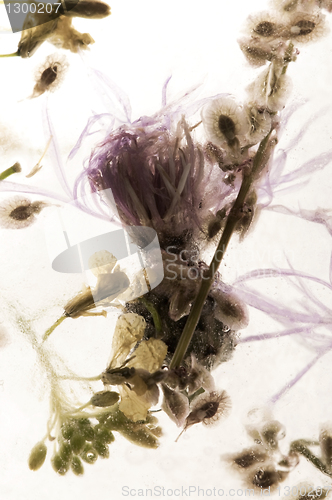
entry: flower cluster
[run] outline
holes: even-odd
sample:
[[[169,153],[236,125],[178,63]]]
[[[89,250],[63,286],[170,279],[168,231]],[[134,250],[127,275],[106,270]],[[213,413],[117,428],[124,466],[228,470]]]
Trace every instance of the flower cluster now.
[[[43,464],[47,454],[46,440],[55,441],[51,463],[56,472],[63,476],[70,468],[76,476],[84,473],[83,463],[92,464],[99,458],[108,458],[115,432],[141,447],[156,448],[162,432],[152,412],[157,408],[162,411],[184,432],[198,424],[209,425],[228,415],[231,405],[228,393],[217,387],[212,372],[221,363],[230,359],[238,343],[253,341],[256,337],[240,338],[239,334],[248,324],[248,305],[266,312],[286,326],[285,334],[301,333],[301,341],[318,352],[317,359],[332,348],[330,337],[316,332],[317,325],[332,325],[330,309],[315,298],[305,303],[306,311],[297,311],[288,304],[281,305],[248,289],[246,282],[257,275],[240,277],[232,287],[226,284],[218,269],[234,233],[244,238],[261,208],[270,206],[274,190],[311,169],[301,168],[289,175],[281,176],[284,161],[277,156],[273,169],[273,155],[282,123],[280,114],[292,88],[286,68],[299,56],[298,45],[316,40],[327,32],[324,10],[332,11],[331,2],[322,0],[273,0],[273,11],[250,16],[240,46],[249,64],[263,69],[246,89],[246,98],[240,103],[235,96],[222,94],[186,105],[184,99],[168,104],[152,117],[144,116],[132,123],[129,119],[108,131],[91,152],[71,191],[63,170],[60,176],[76,207],[92,214],[86,202],[76,200],[78,193],[95,194],[95,208],[108,220],[105,205],[118,215],[120,224],[127,227],[129,240],[140,249],[145,247],[144,235],[136,227],[146,226],[157,232],[165,277],[157,286],[133,295],[130,291],[132,270],[126,270],[108,250],[92,253],[88,263],[95,285],[87,286],[63,304],[63,314],[45,333],[41,343],[30,329],[30,339],[51,384],[51,411],[46,436],[31,450],[29,469],[38,470]],[[226,457],[246,484],[259,490],[279,487],[304,456],[324,474],[332,478],[332,434],[329,425],[323,428],[318,442],[292,441],[288,453],[282,453],[279,441],[286,435],[283,425],[268,412],[254,411],[246,430],[253,443],[241,452]],[[102,373],[88,379],[68,372],[61,376],[52,365],[46,341],[55,328],[67,318],[85,320],[85,316],[105,316],[112,306],[119,312],[113,336],[110,359]],[[76,52],[93,42],[91,35],[78,33],[72,26],[72,17],[103,18],[109,14],[109,6],[100,1],[81,1],[58,18],[27,16],[18,49],[20,57],[30,57],[46,39],[58,47]],[[0,226],[11,229],[27,228],[49,203],[40,200],[34,201],[20,195],[0,203]],[[56,90],[68,65],[62,56],[52,55],[38,71],[32,97]],[[324,210],[293,212],[284,206],[279,211],[322,223],[331,231],[330,215]],[[298,279],[297,287],[309,298],[303,281],[314,278],[293,271],[278,270],[280,275]],[[64,379],[74,386],[77,381],[89,396],[82,405],[82,395],[73,402],[75,391],[66,392],[62,384]],[[0,190],[14,188],[4,179],[22,170],[17,163],[0,174]],[[85,128],[72,152],[76,152],[100,117],[94,116]],[[320,446],[321,458],[312,453],[311,446]],[[269,401],[277,402],[287,389],[283,389]],[[304,371],[288,384],[288,390],[303,375]],[[40,170],[40,161],[27,177],[34,175]],[[214,244],[210,266],[206,260]],[[321,280],[315,280],[327,288],[332,287]],[[133,279],[140,291],[139,277]],[[324,166],[330,157],[326,154]]]

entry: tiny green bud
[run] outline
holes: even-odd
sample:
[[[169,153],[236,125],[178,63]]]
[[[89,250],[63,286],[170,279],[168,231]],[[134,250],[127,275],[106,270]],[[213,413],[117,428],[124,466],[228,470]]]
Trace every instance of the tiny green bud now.
[[[96,440],[97,440],[105,444],[109,444],[115,440],[114,435],[103,426],[101,424],[97,424],[94,429]]]
[[[35,471],[39,469],[43,464],[45,460],[47,452],[47,448],[44,442],[40,442],[35,445],[30,454],[28,462],[29,466],[30,469]]]
[[[83,450],[80,454],[81,459],[87,463],[91,464],[95,463],[98,457],[98,454],[94,447],[90,444],[86,444]]]
[[[61,432],[64,439],[69,440],[70,440],[74,433],[75,429],[75,425],[72,423],[64,423],[61,428]]]
[[[84,472],[84,468],[82,463],[79,457],[77,456],[72,457],[71,468],[74,474],[77,475],[82,475]]]
[[[102,442],[97,440],[93,442],[93,445],[95,449],[98,453],[101,458],[109,458],[109,447]]]
[[[61,458],[64,462],[69,462],[70,458],[72,454],[72,449],[71,444],[67,442],[63,442],[60,447],[59,452],[59,454]]]
[[[88,425],[81,428],[81,434],[85,439],[87,441],[91,441],[94,439],[95,435],[95,433],[93,427],[90,425]]]
[[[85,443],[86,440],[84,436],[80,433],[75,432],[72,437],[71,436],[70,443],[71,447],[74,454],[78,454],[83,450]]]
[[[51,462],[53,467],[55,471],[61,475],[65,475],[68,470],[68,462],[65,462],[57,452],[52,458]]]
[[[117,403],[119,399],[119,395],[117,392],[109,391],[102,391],[94,394],[90,401],[91,405],[98,407],[107,407],[112,406]]]

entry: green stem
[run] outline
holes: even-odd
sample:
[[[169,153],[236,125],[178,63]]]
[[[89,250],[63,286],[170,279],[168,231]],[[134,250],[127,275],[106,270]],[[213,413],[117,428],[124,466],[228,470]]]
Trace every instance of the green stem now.
[[[11,175],[13,174],[21,171],[21,168],[19,163],[15,163],[14,165],[10,167],[3,171],[0,175],[0,181],[5,179]]]
[[[63,322],[67,317],[67,316],[63,315],[65,316],[61,316],[49,329],[47,329],[43,337],[43,343],[55,329],[55,328]]]
[[[0,55],[0,58],[11,57],[19,56],[19,52],[17,50],[17,52],[9,54],[4,54]]]
[[[243,177],[241,186],[234,204],[229,213],[224,230],[206,275],[202,277],[202,282],[197,296],[193,304],[185,326],[170,364],[171,369],[180,365],[187,350],[200,317],[207,296],[214,280],[214,277],[219,267],[236,226],[242,216],[241,209],[249,192],[253,182],[257,177],[265,163],[266,157],[266,151],[272,131],[264,138],[260,144],[254,159],[252,168],[250,172],[243,171]]]
[[[329,476],[330,477],[332,477],[332,474],[316,455],[315,455],[304,445],[308,442],[304,440],[296,440],[291,443],[290,447],[290,451],[294,451],[301,454],[302,455],[309,461],[321,472]]]

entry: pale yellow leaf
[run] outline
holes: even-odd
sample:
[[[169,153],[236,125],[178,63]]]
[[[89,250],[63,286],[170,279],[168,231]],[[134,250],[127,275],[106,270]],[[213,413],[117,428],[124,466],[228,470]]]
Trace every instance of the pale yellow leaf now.
[[[160,368],[166,356],[167,352],[167,346],[162,340],[151,338],[146,341],[142,341],[138,347],[134,352],[135,357],[129,362],[127,366],[132,367],[138,368],[142,368],[150,373],[154,372]]]
[[[134,347],[138,341],[142,339],[146,327],[146,323],[143,317],[134,313],[128,313],[120,316],[117,321],[112,343],[112,360],[110,364],[110,368],[121,366],[124,362],[130,352]]]
[[[114,267],[117,262],[117,260],[114,255],[106,250],[101,250],[96,252],[90,257],[88,262],[89,268],[97,278],[100,274],[106,274],[111,273]]]

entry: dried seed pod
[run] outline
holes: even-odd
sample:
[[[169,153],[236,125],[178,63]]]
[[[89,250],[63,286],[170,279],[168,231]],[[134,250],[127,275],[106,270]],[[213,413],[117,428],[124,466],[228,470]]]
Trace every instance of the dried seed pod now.
[[[119,395],[117,392],[109,391],[101,391],[99,392],[94,394],[90,401],[91,405],[98,407],[107,407],[112,406],[116,403],[117,403],[119,399]]]
[[[35,471],[39,469],[43,464],[45,460],[47,452],[47,448],[44,442],[38,442],[32,450],[29,457],[28,463],[30,470],[34,470]]]
[[[289,39],[294,40],[298,43],[305,43],[312,42],[327,34],[328,30],[325,17],[323,14],[317,11],[311,12],[301,12],[297,11],[288,16],[287,17],[288,23],[282,37]]]
[[[183,430],[178,437],[176,441],[178,440],[182,433],[194,424],[201,423],[208,425],[212,424],[219,420],[222,416],[227,416],[231,407],[231,401],[225,390],[219,393],[214,391],[207,395],[203,394],[194,400],[192,410],[188,416]]]
[[[31,98],[37,97],[41,95],[46,91],[50,92],[54,92],[59,86],[62,83],[65,72],[68,66],[67,62],[64,56],[53,54],[48,56],[44,64],[40,67],[36,73],[35,77],[36,83]]]
[[[19,196],[15,196],[0,203],[0,226],[9,229],[19,229],[27,227],[34,223],[36,219],[35,215],[40,213],[43,208],[49,206],[47,203],[40,201],[33,202],[25,197]]]

